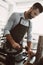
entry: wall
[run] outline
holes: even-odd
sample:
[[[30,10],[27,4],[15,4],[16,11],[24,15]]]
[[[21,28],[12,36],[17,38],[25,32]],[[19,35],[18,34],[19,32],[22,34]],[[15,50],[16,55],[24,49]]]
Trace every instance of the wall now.
[[[2,28],[3,30],[6,24],[6,22],[8,18],[8,4],[2,1],[0,1],[0,35],[2,31]]]

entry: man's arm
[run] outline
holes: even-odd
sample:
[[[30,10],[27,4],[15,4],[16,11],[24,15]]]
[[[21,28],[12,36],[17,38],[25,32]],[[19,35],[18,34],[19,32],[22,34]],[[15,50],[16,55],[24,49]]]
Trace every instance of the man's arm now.
[[[32,42],[30,41],[27,42],[28,51],[31,51],[31,48]]]
[[[28,51],[27,52],[30,59],[32,57],[36,55],[35,54],[31,49],[32,45],[32,32],[31,34],[32,28],[32,23],[30,22],[31,23],[27,34],[27,43]]]
[[[15,24],[15,14],[12,14],[8,21],[7,25],[5,27],[4,31],[4,35],[9,42],[14,48],[18,47],[19,49],[20,45],[19,44],[15,42],[15,39],[14,41],[10,33],[11,27],[12,29],[13,21]]]
[[[15,39],[14,41],[11,35],[12,34],[7,34],[6,37],[6,38],[12,46],[13,48],[18,49],[20,48],[20,45],[19,44],[15,42]]]
[[[32,27],[32,23],[30,21],[30,25],[29,28],[27,32],[27,41],[28,51],[32,49],[31,48],[32,42],[31,43],[32,37],[32,33],[31,35]]]

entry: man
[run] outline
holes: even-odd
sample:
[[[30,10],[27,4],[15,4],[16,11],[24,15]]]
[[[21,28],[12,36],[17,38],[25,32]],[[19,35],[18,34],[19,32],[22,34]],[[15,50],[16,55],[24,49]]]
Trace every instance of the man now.
[[[34,4],[33,5],[29,10],[24,12],[25,13],[13,13],[9,19],[4,31],[4,36],[6,36],[7,42],[7,44],[11,44],[12,47],[18,51],[21,51],[22,46],[21,43],[22,40],[26,32],[27,32],[27,42],[28,50],[28,54],[30,54],[31,50],[31,43],[32,45],[31,40],[31,36],[32,38],[31,34],[31,30],[32,26],[31,28],[31,22],[28,20],[33,18],[43,11],[42,5],[40,3],[36,3]],[[9,47],[10,47],[10,46],[9,45]]]
[[[36,16],[43,11],[43,8],[41,4],[40,3],[37,3],[33,4],[33,5],[29,10],[24,12],[25,13],[13,13],[9,19],[8,22],[8,26],[6,26],[4,36],[5,34],[6,38],[12,46],[14,48],[18,48],[18,49],[22,47],[16,42],[15,41],[10,33],[11,28],[13,27],[14,28],[19,22],[21,17],[22,17],[27,20],[30,19],[34,18]],[[31,28],[31,23],[30,21],[30,25],[28,31],[29,32],[25,31],[27,32],[28,36],[27,34],[27,39],[28,51],[32,50],[31,49],[31,30],[32,26]],[[23,23],[22,22],[22,24],[23,24]],[[25,24],[24,23],[24,25],[25,25]],[[22,34],[21,33],[21,35],[22,35]],[[19,37],[18,36],[18,38],[19,38]]]

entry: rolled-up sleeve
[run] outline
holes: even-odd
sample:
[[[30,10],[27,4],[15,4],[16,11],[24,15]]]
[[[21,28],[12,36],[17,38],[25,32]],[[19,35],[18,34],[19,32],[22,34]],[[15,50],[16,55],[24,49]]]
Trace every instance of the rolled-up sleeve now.
[[[31,34],[32,30],[32,22],[30,22],[30,24],[29,28],[27,32],[27,39],[28,43],[30,41],[32,41],[32,32]]]
[[[4,36],[11,33],[10,32],[10,31],[14,22],[15,18],[14,14],[12,14],[7,23],[4,30]]]

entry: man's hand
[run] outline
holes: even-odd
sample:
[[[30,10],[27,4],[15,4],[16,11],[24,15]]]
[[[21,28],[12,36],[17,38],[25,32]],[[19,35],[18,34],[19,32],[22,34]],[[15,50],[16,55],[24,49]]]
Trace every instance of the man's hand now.
[[[12,36],[9,34],[7,34],[6,37],[7,40],[9,41],[13,48],[17,49],[18,50],[22,49],[21,48],[21,47],[17,42],[16,44],[15,40],[13,40]]]
[[[6,37],[7,40],[9,41],[13,48],[15,48],[17,50],[21,50],[22,48],[19,44],[14,41],[16,40],[13,40],[12,36],[9,34],[7,34]]]
[[[36,57],[36,53],[31,50],[29,52],[28,50],[28,55],[30,58],[31,60],[35,55]]]
[[[12,47],[18,50],[22,49],[21,48],[21,46],[17,43],[16,42],[12,44]]]

